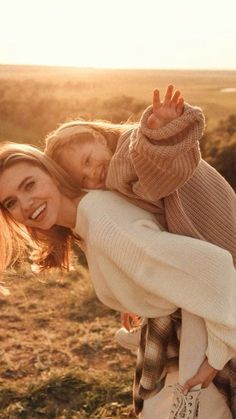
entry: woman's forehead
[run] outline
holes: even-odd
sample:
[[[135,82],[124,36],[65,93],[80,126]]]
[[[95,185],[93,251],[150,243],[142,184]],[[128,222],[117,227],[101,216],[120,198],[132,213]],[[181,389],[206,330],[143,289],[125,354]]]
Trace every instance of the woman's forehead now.
[[[3,170],[0,174],[0,201],[2,202],[9,195],[16,193],[20,188],[23,183],[28,180],[34,178],[41,179],[44,184],[49,180],[44,177],[49,175],[40,167],[30,163],[26,162],[19,162],[12,165]]]
[[[43,171],[43,168],[40,167],[40,163],[32,160],[19,158],[20,159],[15,158],[17,159],[9,159],[6,164],[4,165],[0,171],[0,175],[6,172],[10,173],[11,172],[15,172],[22,173],[32,171]]]
[[[7,184],[11,185],[19,183],[24,177],[33,176],[41,174],[45,174],[44,170],[38,166],[32,163],[23,161],[17,161],[4,168],[0,173],[0,190],[4,183],[5,188],[6,186],[7,188]]]

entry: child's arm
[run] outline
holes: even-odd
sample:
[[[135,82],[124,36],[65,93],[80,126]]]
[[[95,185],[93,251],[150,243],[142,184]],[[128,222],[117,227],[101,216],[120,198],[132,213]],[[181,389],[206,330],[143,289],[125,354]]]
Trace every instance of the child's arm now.
[[[153,105],[146,109],[142,116],[139,128],[133,131],[130,141],[129,152],[129,156],[135,169],[138,180],[134,182],[132,187],[135,194],[141,198],[150,202],[156,202],[160,199],[171,194],[184,184],[193,174],[197,167],[201,159],[199,145],[199,141],[203,133],[205,125],[205,121],[202,111],[198,108],[185,104],[178,91],[173,96],[173,86],[169,86],[166,93],[163,103],[160,102],[158,89],[154,91],[153,100]]]
[[[203,388],[208,386],[218,372],[218,370],[212,367],[209,363],[205,355],[207,348],[207,341],[208,337],[205,323],[203,319],[185,310],[181,310],[181,316],[182,320],[181,327],[181,336],[179,352],[179,382],[183,387],[183,394],[193,388],[198,389]]]

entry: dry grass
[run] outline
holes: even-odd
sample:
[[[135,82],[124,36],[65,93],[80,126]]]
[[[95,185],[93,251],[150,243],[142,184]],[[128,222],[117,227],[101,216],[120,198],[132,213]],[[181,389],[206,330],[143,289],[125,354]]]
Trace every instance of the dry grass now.
[[[131,395],[133,370],[135,365],[135,356],[118,347],[114,339],[114,333],[120,325],[120,318],[118,313],[108,309],[98,301],[94,295],[86,268],[81,267],[64,276],[54,273],[47,276],[34,277],[30,272],[9,274],[6,281],[12,291],[10,297],[0,299],[1,314],[0,319],[1,336],[0,399],[0,418],[61,418],[112,418],[131,417],[132,403]]]
[[[116,122],[125,121],[130,117],[137,120],[145,106],[150,103],[152,90],[158,86],[163,94],[167,83],[173,83],[182,90],[186,101],[203,107],[208,119],[208,128],[213,129],[221,119],[225,119],[234,111],[236,93],[222,93],[222,89],[236,86],[236,71],[202,71],[114,70],[105,70],[47,67],[13,66],[0,66],[0,140],[7,140],[42,144],[42,140],[46,133],[53,129],[60,123],[66,120],[81,117],[88,119],[107,119]]]

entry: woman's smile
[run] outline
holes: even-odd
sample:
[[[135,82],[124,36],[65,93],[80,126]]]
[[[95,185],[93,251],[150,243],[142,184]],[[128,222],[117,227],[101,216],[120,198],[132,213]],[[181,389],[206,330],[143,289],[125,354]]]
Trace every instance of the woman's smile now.
[[[30,216],[29,218],[32,220],[43,221],[41,220],[45,217],[46,213],[47,204],[46,202],[41,205],[35,210],[33,212]]]

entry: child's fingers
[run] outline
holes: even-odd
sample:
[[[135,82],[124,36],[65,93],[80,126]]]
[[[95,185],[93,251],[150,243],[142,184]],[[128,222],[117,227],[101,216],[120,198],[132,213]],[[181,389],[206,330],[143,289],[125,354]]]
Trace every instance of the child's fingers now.
[[[121,322],[123,326],[124,328],[125,326],[125,329],[129,331],[131,328],[129,313],[121,313]]]
[[[172,97],[172,96],[174,88],[174,86],[172,85],[168,85],[165,96],[164,101],[165,102],[163,102],[166,107],[170,102]]]
[[[160,94],[158,89],[155,89],[153,92],[153,110],[154,114],[156,110],[157,111],[159,109],[160,105]]]
[[[139,326],[140,324],[140,317],[138,315],[134,314],[130,317],[132,317],[132,326]]]
[[[174,105],[177,105],[178,101],[179,97],[180,98],[181,93],[178,89],[174,94],[172,98],[172,100],[171,100]]]
[[[121,316],[121,320],[122,324],[128,331],[131,330],[133,323],[136,323],[137,321],[138,316],[136,314],[132,313],[122,313]]]
[[[176,106],[176,111],[178,115],[178,116],[182,115],[182,114],[184,110],[184,98],[181,97],[181,99],[180,97]]]

